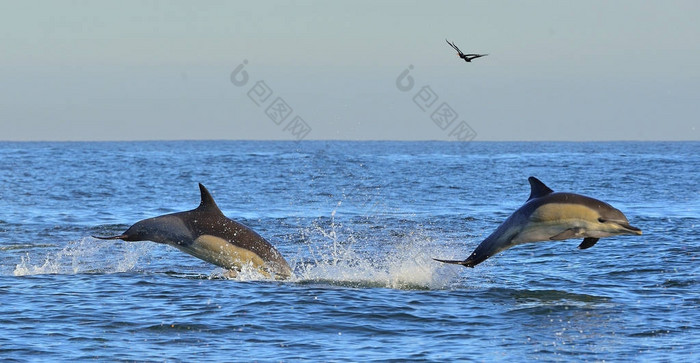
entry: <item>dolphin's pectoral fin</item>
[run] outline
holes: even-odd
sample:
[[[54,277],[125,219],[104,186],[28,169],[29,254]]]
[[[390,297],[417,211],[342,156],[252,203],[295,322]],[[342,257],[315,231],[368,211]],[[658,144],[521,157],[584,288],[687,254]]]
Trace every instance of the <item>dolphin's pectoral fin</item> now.
[[[587,237],[588,238],[584,238],[584,239],[580,245],[577,247],[580,249],[585,249],[589,248],[593,246],[598,242],[599,238]]]
[[[583,229],[579,228],[570,228],[556,235],[549,238],[551,240],[563,240],[580,237],[583,232]]]

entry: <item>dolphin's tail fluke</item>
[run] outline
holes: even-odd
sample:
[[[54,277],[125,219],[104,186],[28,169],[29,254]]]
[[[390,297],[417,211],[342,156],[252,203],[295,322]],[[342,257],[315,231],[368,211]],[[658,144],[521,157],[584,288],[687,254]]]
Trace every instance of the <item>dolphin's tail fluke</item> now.
[[[433,258],[433,260],[444,263],[451,264],[455,264],[462,265],[466,267],[470,267],[473,268],[475,264],[474,265],[472,261],[466,260],[447,260],[437,259]]]
[[[108,240],[123,239],[127,238],[127,235],[125,234],[121,234],[123,235],[111,236],[97,236],[93,235],[92,237],[97,239]]]

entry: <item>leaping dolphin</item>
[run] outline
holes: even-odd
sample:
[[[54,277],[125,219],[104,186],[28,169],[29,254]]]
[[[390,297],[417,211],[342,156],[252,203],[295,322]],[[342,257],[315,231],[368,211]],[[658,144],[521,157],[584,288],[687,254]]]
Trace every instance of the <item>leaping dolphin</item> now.
[[[584,238],[578,249],[586,249],[592,247],[600,238],[618,235],[641,235],[642,231],[638,228],[631,226],[623,213],[605,202],[578,194],[568,193],[556,193],[535,177],[529,177],[528,181],[531,186],[531,194],[526,203],[517,210],[477,247],[466,260],[435,260],[441,262],[462,265],[466,267],[473,267],[494,255],[509,248],[523,243],[552,240],[556,241],[574,238]]]
[[[197,209],[165,215],[139,221],[126,230],[123,234],[109,237],[92,236],[101,239],[120,239],[126,241],[151,241],[171,245],[186,253],[235,273],[248,263],[265,275],[278,279],[286,279],[292,275],[292,270],[280,253],[267,241],[253,230],[224,216],[207,189],[200,182],[201,202]]]

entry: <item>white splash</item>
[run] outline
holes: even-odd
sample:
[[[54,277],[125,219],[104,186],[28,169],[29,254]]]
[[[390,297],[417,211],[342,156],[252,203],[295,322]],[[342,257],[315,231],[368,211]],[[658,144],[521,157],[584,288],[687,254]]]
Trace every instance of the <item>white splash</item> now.
[[[253,281],[276,281],[275,277],[263,273],[258,267],[254,266],[252,262],[245,264],[243,264],[240,271],[227,270],[222,268],[217,267],[208,277],[210,279],[223,279],[248,282]]]
[[[382,287],[400,289],[442,289],[450,287],[459,276],[458,270],[437,262],[431,258],[441,255],[441,251],[430,238],[419,231],[389,241],[389,248],[382,248],[383,252],[378,252],[374,246],[362,248],[352,231],[339,233],[343,226],[336,225],[333,211],[329,230],[318,226],[309,231],[310,239],[321,239],[309,242],[308,247],[311,258],[305,262],[297,262],[295,268],[295,282],[320,282],[361,287]],[[348,235],[340,238],[339,234]]]
[[[44,256],[38,257],[29,253],[21,257],[21,261],[16,266],[13,272],[15,276],[54,274],[105,273],[117,273],[133,270],[139,263],[139,258],[149,252],[153,246],[147,243],[136,243],[120,244],[104,243],[93,238],[87,237],[80,240],[70,242],[60,250],[50,252]]]

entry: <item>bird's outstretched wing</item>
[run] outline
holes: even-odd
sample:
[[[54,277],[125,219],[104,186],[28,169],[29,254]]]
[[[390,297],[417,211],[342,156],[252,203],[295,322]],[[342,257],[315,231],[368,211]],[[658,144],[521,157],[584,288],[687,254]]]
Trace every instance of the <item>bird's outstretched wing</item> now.
[[[450,42],[446,39],[445,39],[448,44],[459,53],[460,56],[464,55],[463,54],[461,50],[453,43]]]
[[[489,54],[467,54],[464,56],[470,60],[486,56]]]

